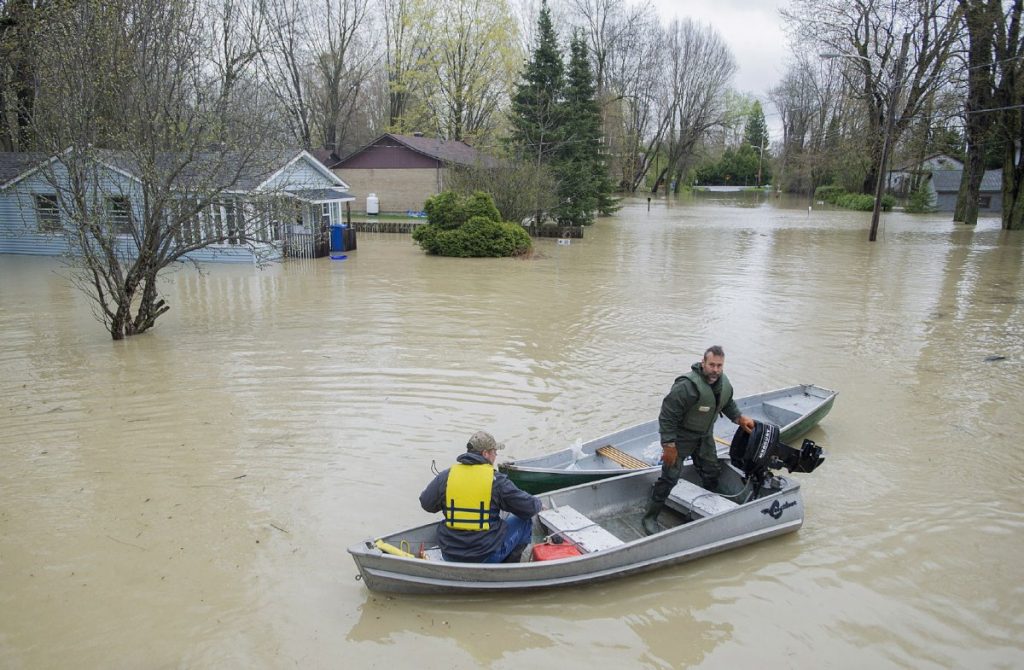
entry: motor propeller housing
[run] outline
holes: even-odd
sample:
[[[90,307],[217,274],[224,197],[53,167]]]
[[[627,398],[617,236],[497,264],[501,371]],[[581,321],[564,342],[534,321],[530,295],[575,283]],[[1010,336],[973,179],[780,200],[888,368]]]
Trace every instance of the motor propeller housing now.
[[[774,424],[755,420],[755,426],[749,435],[742,427],[737,429],[730,446],[730,459],[733,465],[743,471],[747,478],[753,478],[763,481],[771,477],[770,470],[784,467],[790,472],[811,473],[826,460],[824,450],[812,440],[804,439],[800,449],[779,442],[780,428]]]

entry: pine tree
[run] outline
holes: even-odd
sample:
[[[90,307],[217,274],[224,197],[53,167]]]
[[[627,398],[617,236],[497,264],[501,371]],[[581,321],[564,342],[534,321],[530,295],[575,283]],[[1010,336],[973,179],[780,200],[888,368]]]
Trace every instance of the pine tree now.
[[[750,110],[744,132],[744,142],[751,145],[756,148],[768,149],[769,141],[767,127],[761,104],[756,99],[752,105]]]
[[[563,87],[563,65],[546,0],[543,0],[538,20],[538,42],[530,60],[526,63],[522,81],[517,85],[513,98],[510,118],[511,132],[508,143],[516,159],[534,163],[539,167],[550,162],[561,143],[561,116],[562,108],[560,98]]]
[[[756,182],[759,187],[765,183],[770,181],[771,177],[766,154],[769,144],[769,140],[766,122],[760,102],[755,100],[752,105],[744,132],[744,141],[747,147],[753,149],[757,154],[757,171]]]
[[[559,192],[561,205],[557,217],[564,225],[586,225],[592,223],[595,212],[609,213],[617,209],[616,201],[612,194],[615,188],[608,174],[607,157],[604,152],[601,113],[595,98],[595,86],[586,42],[581,34],[575,33],[570,43],[570,56],[564,96],[564,143],[558,157]]]

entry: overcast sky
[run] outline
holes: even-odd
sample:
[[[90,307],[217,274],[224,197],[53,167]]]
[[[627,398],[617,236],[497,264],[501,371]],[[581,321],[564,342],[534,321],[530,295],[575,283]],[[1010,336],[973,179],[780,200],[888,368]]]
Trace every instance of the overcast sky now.
[[[652,0],[664,25],[673,18],[688,17],[714,27],[732,50],[738,69],[734,77],[734,86],[738,91],[752,95],[761,100],[773,140],[779,140],[776,131],[780,124],[774,109],[767,98],[767,91],[780,80],[783,74],[788,53],[778,9],[788,4],[783,0]]]

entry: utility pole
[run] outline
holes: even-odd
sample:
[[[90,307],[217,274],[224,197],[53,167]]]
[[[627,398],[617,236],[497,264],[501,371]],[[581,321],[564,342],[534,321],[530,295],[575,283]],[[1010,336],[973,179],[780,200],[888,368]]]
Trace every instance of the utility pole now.
[[[887,177],[887,171],[895,119],[895,109],[902,86],[903,71],[911,37],[910,33],[904,33],[900,53],[896,66],[894,79],[891,83],[886,127],[883,140],[882,154],[880,159],[879,172],[877,180],[874,205],[869,236],[869,241],[876,242],[881,208],[881,202]]]

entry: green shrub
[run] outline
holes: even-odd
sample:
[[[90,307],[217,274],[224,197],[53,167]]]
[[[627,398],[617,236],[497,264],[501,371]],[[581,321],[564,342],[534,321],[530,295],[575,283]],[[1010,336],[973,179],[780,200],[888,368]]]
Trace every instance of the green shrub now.
[[[463,201],[461,211],[464,223],[475,217],[483,217],[492,221],[501,221],[501,215],[494,202],[493,198],[487,193],[480,191],[476,191]]]
[[[520,224],[500,221],[500,216],[490,196],[478,191],[464,200],[449,192],[444,192],[427,200],[424,208],[428,216],[428,223],[415,228],[412,235],[414,241],[429,254],[456,257],[498,257],[518,255],[527,252],[532,246],[531,239]]]
[[[841,186],[833,184],[819,186],[815,191],[814,195],[815,199],[836,204],[839,198],[846,194],[846,190]]]
[[[866,194],[847,193],[838,197],[835,204],[844,208],[861,211],[872,211],[874,207],[874,196]]]
[[[831,203],[843,208],[861,211],[874,211],[874,196],[870,194],[849,193],[841,185],[822,185],[815,190],[815,199]],[[895,198],[890,194],[884,194],[881,201],[881,208],[885,211],[890,211],[895,204]]]
[[[457,195],[450,191],[445,191],[427,199],[424,205],[424,211],[427,216],[428,223],[434,225],[443,230],[455,229],[466,220],[462,215],[461,204]]]

